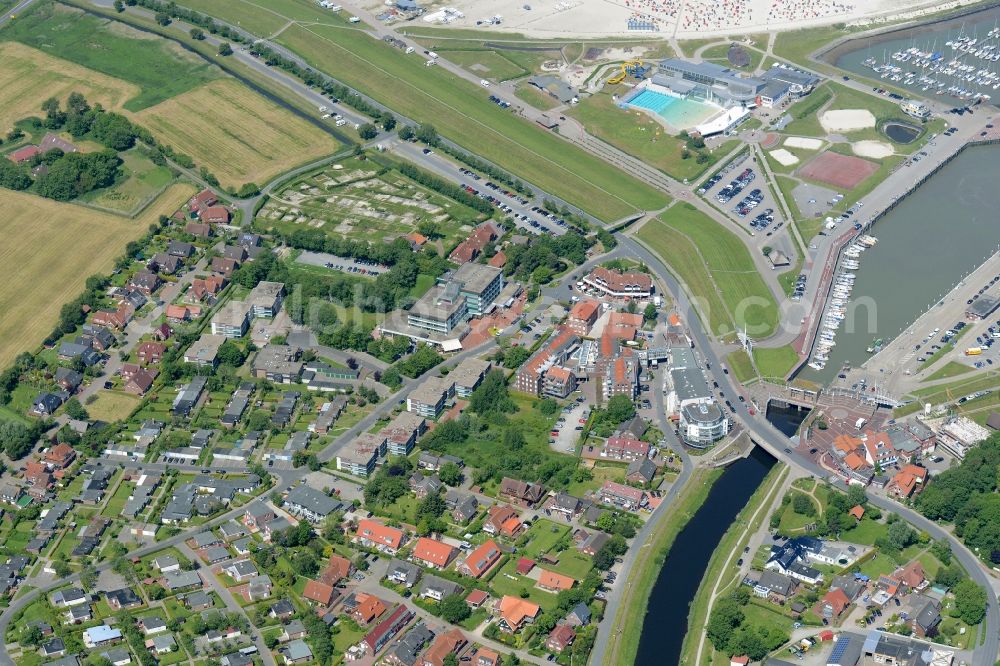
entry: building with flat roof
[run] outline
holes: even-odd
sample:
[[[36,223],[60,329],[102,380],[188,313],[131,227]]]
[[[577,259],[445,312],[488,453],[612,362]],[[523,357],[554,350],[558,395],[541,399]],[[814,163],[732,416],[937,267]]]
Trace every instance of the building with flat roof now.
[[[466,299],[461,292],[461,283],[451,281],[434,286],[412,306],[407,317],[409,325],[416,328],[421,328],[442,333],[448,333],[458,326],[464,319],[468,311]]]
[[[302,351],[297,347],[269,343],[257,352],[252,364],[252,371],[255,378],[265,378],[275,383],[289,384],[297,381],[303,369],[303,364],[299,359]]]
[[[407,411],[414,412],[428,419],[437,419],[444,410],[445,404],[454,394],[454,382],[448,377],[430,377],[424,381],[407,396]]]
[[[230,338],[239,338],[245,335],[250,325],[250,307],[245,301],[231,301],[223,306],[213,317],[211,321],[211,331],[213,335],[218,335]]]
[[[472,357],[464,360],[448,374],[448,378],[454,382],[456,396],[467,399],[479,385],[492,366],[491,362]]]
[[[284,283],[263,281],[252,289],[246,299],[252,318],[273,318],[279,310],[284,296]]]
[[[966,317],[971,320],[982,320],[990,317],[1000,304],[1000,300],[996,298],[984,295],[974,301],[966,310]]]
[[[378,458],[385,455],[387,451],[387,437],[384,433],[362,433],[352,442],[341,449],[337,456],[337,469],[358,476],[365,478],[374,473]]]
[[[194,364],[198,366],[216,368],[218,365],[218,350],[226,338],[220,335],[204,334],[185,351],[183,358],[185,362]]]
[[[459,291],[461,295],[465,297],[467,310],[469,316],[478,316],[487,312],[502,290],[504,285],[503,274],[500,269],[486,265],[469,262],[459,267],[449,279],[460,284]]]
[[[680,433],[685,443],[696,448],[705,448],[728,434],[730,424],[722,409],[715,401],[686,404],[680,410]]]
[[[670,414],[677,414],[684,407],[690,404],[707,403],[712,401],[713,395],[701,371],[696,368],[678,368],[670,370],[669,374],[671,381],[671,389],[668,395],[667,409]]]

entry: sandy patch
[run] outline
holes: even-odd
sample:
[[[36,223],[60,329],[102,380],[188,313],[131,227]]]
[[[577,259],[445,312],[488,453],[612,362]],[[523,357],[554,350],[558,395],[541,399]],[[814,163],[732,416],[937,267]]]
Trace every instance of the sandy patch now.
[[[879,159],[893,155],[894,151],[891,145],[881,141],[867,140],[852,143],[852,149],[855,154],[859,156]]]
[[[820,116],[819,120],[824,129],[829,133],[838,132],[847,132],[870,128],[875,128],[876,120],[873,114],[865,109],[844,109],[826,111]]]
[[[817,150],[821,148],[823,144],[822,140],[813,138],[799,137],[790,137],[785,140],[784,145],[791,148],[799,148],[809,150]]]
[[[796,156],[784,148],[779,148],[781,149],[774,150],[769,153],[777,162],[783,166],[791,166],[796,164],[800,161]]]

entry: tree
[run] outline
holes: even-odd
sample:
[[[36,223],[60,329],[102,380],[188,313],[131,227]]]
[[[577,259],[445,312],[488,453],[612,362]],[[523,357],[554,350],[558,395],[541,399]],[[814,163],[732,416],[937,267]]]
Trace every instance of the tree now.
[[[443,666],[459,666],[458,658],[455,653],[449,652],[444,658],[442,662]]]
[[[471,612],[461,594],[452,594],[443,598],[440,604],[441,617],[450,623],[457,624],[470,616]]]
[[[793,496],[792,503],[793,511],[799,515],[810,516],[815,515],[816,511],[815,506],[810,497],[803,493],[794,493]]]
[[[233,51],[230,44],[228,42],[224,42],[220,44],[218,51],[218,55],[223,56],[223,57],[232,55]]]
[[[412,126],[406,125],[401,128],[398,133],[399,138],[405,141],[409,141],[413,139],[415,135],[415,131]]]
[[[621,424],[635,416],[635,407],[633,401],[628,396],[622,395],[616,395],[609,400],[605,410],[607,421],[615,425]]]
[[[171,18],[166,12],[160,11],[155,13],[155,19],[158,24],[162,26],[168,26],[171,22]]]
[[[448,486],[453,487],[460,485],[463,476],[461,470],[458,465],[452,462],[446,462],[438,471],[438,475],[441,481]]]
[[[391,131],[395,128],[397,121],[394,115],[387,111],[382,113],[379,120],[380,124],[385,131]]]
[[[72,397],[65,403],[65,411],[71,418],[79,420],[89,420],[89,415],[87,411],[76,397]]]
[[[440,140],[435,128],[431,125],[423,124],[416,130],[416,138],[420,141],[428,145],[437,146]]]
[[[513,369],[519,367],[532,355],[527,348],[519,346],[513,346],[504,352],[503,361],[504,368]]]
[[[959,582],[965,578],[963,570],[956,564],[951,564],[938,570],[934,580],[936,584],[949,588],[955,587]]]
[[[431,492],[417,505],[416,515],[418,519],[423,518],[437,518],[444,514],[447,507],[444,500],[439,492]]]
[[[396,389],[401,385],[402,381],[399,371],[394,367],[391,366],[384,371],[383,371],[380,377],[380,382],[391,388]]]
[[[655,320],[657,316],[657,310],[656,306],[652,303],[648,303],[645,307],[643,311],[643,317],[646,322],[651,322]]]
[[[544,416],[553,416],[559,411],[559,405],[553,398],[546,398],[538,402],[539,412]]]
[[[728,643],[734,632],[745,621],[745,615],[735,600],[731,598],[724,598],[715,604],[706,626],[706,636],[718,650],[723,651],[727,649]]]
[[[980,624],[985,618],[987,598],[985,591],[971,579],[966,578],[958,583],[954,588],[955,604],[958,615],[962,621],[969,625],[974,626]]]
[[[515,412],[516,407],[509,394],[505,376],[501,370],[492,370],[486,376],[470,397],[469,409],[473,412],[484,416],[491,415],[496,415]]]
[[[197,28],[192,28],[190,31],[190,36],[192,39],[200,41],[205,39],[205,34],[201,29]]]
[[[22,631],[19,641],[22,645],[37,647],[41,642],[43,637],[40,628],[36,625],[31,625]]]
[[[29,453],[38,434],[33,429],[13,421],[5,421],[0,424],[0,446],[10,459],[15,460],[22,458]]]
[[[235,343],[231,340],[227,339],[220,346],[217,353],[218,360],[223,365],[227,365],[233,367],[240,367],[243,363],[245,359],[245,355],[242,349]]]
[[[96,584],[97,580],[97,572],[93,565],[88,562],[82,567],[80,574],[80,583],[83,588],[88,591],[92,590]]]
[[[125,11],[125,6],[123,0],[115,0],[113,4],[115,10],[120,13]]]
[[[373,123],[366,123],[358,126],[358,135],[364,140],[372,140],[378,136],[378,129]]]

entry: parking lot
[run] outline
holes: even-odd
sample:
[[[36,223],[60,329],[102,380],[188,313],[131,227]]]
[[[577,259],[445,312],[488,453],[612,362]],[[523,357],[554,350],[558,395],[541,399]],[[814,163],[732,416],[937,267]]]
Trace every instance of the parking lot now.
[[[329,253],[307,251],[303,250],[296,260],[297,262],[309,265],[324,267],[330,269],[363,276],[375,277],[389,269],[389,267],[367,260],[340,257]]]
[[[549,442],[553,450],[572,455],[576,453],[576,445],[591,410],[586,404],[582,396],[581,396],[564,409],[550,434]]]
[[[706,181],[698,192],[715,203],[731,219],[755,235],[760,234],[769,237],[784,227],[785,222],[780,213],[780,209],[760,173],[758,169],[741,164],[724,175],[721,172]]]
[[[558,216],[541,207],[532,205],[528,199],[502,185],[489,180],[464,167],[458,167],[458,171],[466,178],[460,183],[468,193],[478,196],[495,205],[519,227],[535,235],[543,234],[563,235],[570,225]]]

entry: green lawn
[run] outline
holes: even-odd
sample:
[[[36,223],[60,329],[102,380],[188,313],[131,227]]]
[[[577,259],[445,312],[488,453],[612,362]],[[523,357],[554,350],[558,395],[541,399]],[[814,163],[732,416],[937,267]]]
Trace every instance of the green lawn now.
[[[727,142],[710,153],[711,159],[699,164],[694,154],[690,150],[688,159],[683,159],[684,141],[678,137],[667,134],[662,125],[645,113],[634,109],[626,110],[619,108],[612,99],[612,94],[622,94],[628,90],[623,86],[606,86],[604,90],[583,100],[566,112],[584,124],[590,133],[679,180],[695,180],[713,166],[718,159],[732,151],[736,144],[735,140]]]
[[[568,525],[561,525],[549,520],[541,519],[530,528],[526,536],[527,542],[520,554],[527,558],[538,559],[541,555],[550,551],[553,547],[570,529]],[[519,541],[526,537],[522,536]]]
[[[530,105],[545,111],[552,109],[560,105],[560,101],[550,95],[527,83],[522,82],[517,85],[515,92],[515,96]]]
[[[167,43],[158,39],[128,35],[120,25],[110,28],[111,22],[53,3],[41,3],[21,14],[4,28],[2,37],[12,39],[86,67],[139,85],[143,91],[124,105],[127,110],[136,111],[147,108],[222,75],[221,71],[196,57],[168,47]]]
[[[852,543],[867,545],[874,545],[875,540],[880,537],[885,535],[887,530],[887,525],[867,518],[865,518],[854,527],[846,531],[841,534],[841,540]]]
[[[173,176],[167,166],[157,166],[135,149],[121,155],[123,160],[122,168],[123,177],[111,187],[93,191],[83,196],[80,200],[97,207],[128,214],[134,214],[173,180]]]
[[[531,72],[523,68],[500,52],[489,50],[466,50],[438,48],[437,52],[445,59],[461,66],[478,76],[498,82],[528,76]]]
[[[520,598],[522,591],[526,591],[528,600],[539,605],[545,610],[550,610],[555,607],[557,599],[556,595],[542,590],[535,586],[536,581],[527,577],[521,576],[516,573],[517,558],[511,558],[490,581],[490,586],[496,596],[508,595]]]
[[[755,362],[763,377],[783,379],[799,361],[799,356],[789,344],[781,347],[769,348],[755,346],[753,350]]]
[[[591,557],[579,552],[574,548],[570,548],[566,550],[558,553],[553,554],[559,558],[558,564],[544,564],[545,568],[549,569],[558,573],[569,576],[577,580],[583,580],[593,567],[593,561]]]
[[[746,327],[751,336],[766,337],[776,330],[779,316],[777,304],[763,279],[759,274],[747,248],[736,235],[689,204],[681,203],[668,210],[659,218],[644,225],[637,234],[686,285],[687,290],[696,301],[713,334],[721,336]]]
[[[950,361],[944,366],[936,371],[928,377],[925,381],[931,381],[954,377],[963,374],[973,371],[973,367],[960,363],[954,361]]]

